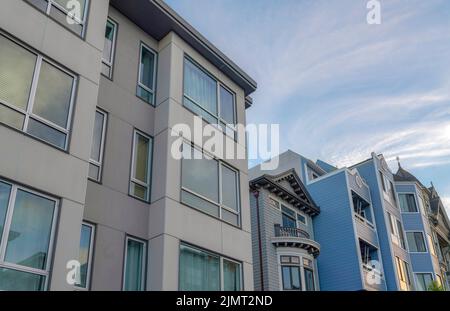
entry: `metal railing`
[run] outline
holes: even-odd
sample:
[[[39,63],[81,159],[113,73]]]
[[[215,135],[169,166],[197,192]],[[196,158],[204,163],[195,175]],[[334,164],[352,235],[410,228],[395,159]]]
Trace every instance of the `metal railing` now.
[[[301,229],[297,228],[287,227],[283,227],[279,224],[275,224],[275,237],[296,237],[301,238],[310,239],[310,234],[305,231]]]

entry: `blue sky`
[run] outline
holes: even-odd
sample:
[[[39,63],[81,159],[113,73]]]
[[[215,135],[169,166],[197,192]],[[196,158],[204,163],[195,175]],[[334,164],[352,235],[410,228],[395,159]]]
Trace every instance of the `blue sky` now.
[[[255,79],[258,83],[258,90],[253,94],[254,106],[247,111],[247,121],[255,123],[279,123],[282,139],[280,143],[281,150],[291,149],[314,160],[320,158],[341,167],[369,158],[372,151],[384,154],[393,170],[397,169],[395,158],[399,155],[403,167],[413,173],[427,186],[432,180],[449,208],[450,204],[450,0],[381,0],[382,25],[368,25],[366,21],[366,0],[260,0],[254,1],[232,0],[166,0],[168,4]]]

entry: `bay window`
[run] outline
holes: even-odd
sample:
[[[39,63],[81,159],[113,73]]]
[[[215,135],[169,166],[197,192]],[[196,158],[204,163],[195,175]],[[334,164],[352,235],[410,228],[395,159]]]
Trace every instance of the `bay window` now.
[[[22,291],[45,290],[47,286],[51,260],[51,254],[55,228],[57,209],[57,200],[0,180],[0,227],[1,231],[0,256],[0,290],[18,290]]]
[[[307,291],[315,291],[315,283],[313,263],[311,259],[303,257],[286,255],[281,255],[280,257],[281,285],[282,290]]]
[[[107,114],[101,110],[97,109],[95,116],[93,138],[91,148],[91,154],[89,162],[89,178],[95,181],[99,182],[101,179],[104,149],[106,129],[107,119]]]
[[[0,90],[0,122],[31,135],[61,149],[67,150],[70,123],[76,80],[75,76],[40,55],[28,50],[4,36],[0,35]]]
[[[82,37],[84,36],[86,25],[87,16],[88,0],[77,0],[74,5],[73,1],[67,0],[25,0],[46,14],[50,16],[73,32]]]
[[[126,241],[125,257],[124,272],[124,276],[123,291],[145,291],[146,276],[147,246],[146,242],[133,238],[127,236]]]
[[[112,77],[115,49],[115,45],[117,32],[117,25],[115,22],[108,18],[106,25],[105,34],[105,39],[102,60],[102,74],[111,79]]]
[[[399,198],[400,208],[402,213],[416,213],[419,211],[418,210],[414,194],[399,194]]]
[[[155,91],[156,75],[156,71],[157,57],[155,52],[151,49],[145,45],[141,43],[140,48],[140,52],[139,71],[137,91],[137,96],[151,105],[155,105]]]
[[[149,202],[150,200],[151,168],[152,158],[152,139],[148,136],[136,130],[134,131],[133,146],[131,171],[131,176],[129,192],[131,196],[135,197],[144,201]]]
[[[197,149],[186,143],[183,143],[183,154],[188,156],[185,156],[182,161],[182,184],[181,201],[185,204],[225,221],[239,227],[240,219],[239,173],[224,163],[206,155]]]
[[[240,291],[242,287],[242,268],[240,263],[213,253],[194,247],[184,244],[180,244],[179,272],[179,291]]]
[[[209,123],[215,124],[227,135],[236,140],[236,101],[235,94],[228,90],[224,85],[217,81],[214,77],[185,56],[184,63],[184,90],[183,105],[196,114],[200,116]]]

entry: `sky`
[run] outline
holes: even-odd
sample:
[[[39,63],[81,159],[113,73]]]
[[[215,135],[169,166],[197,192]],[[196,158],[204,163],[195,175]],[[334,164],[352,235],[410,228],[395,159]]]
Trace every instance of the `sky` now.
[[[428,186],[433,182],[450,212],[450,0],[381,0],[381,25],[367,24],[367,0],[165,0],[169,5],[259,83],[258,90],[252,94],[254,105],[247,112],[247,123],[280,124],[280,152],[290,149],[313,160],[321,159],[339,167],[348,166],[370,157],[371,152],[383,153],[393,171],[397,170],[396,156],[400,158],[401,164]]]

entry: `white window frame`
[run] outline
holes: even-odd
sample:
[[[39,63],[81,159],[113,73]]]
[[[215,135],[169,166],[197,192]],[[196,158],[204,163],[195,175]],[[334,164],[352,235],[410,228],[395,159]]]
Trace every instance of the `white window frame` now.
[[[93,160],[90,156],[89,162],[90,164],[95,166],[99,168],[98,177],[97,179],[93,178],[88,175],[88,178],[94,181],[99,182],[102,180],[103,167],[104,151],[106,135],[107,122],[108,118],[108,114],[104,111],[98,108],[97,108],[95,113],[99,113],[103,115],[103,121],[101,139],[99,161]]]
[[[228,222],[222,218],[222,208],[229,212],[237,216],[238,222],[237,227],[241,227],[241,207],[240,182],[240,171],[234,168],[222,161],[211,155],[206,151],[200,148],[189,142],[185,141],[183,144],[183,149],[185,145],[189,145],[191,149],[195,149],[211,160],[216,161],[218,165],[218,176],[219,198],[217,202],[199,194],[192,190],[183,186],[182,181],[182,175],[181,178],[181,190],[186,192],[199,198],[209,203],[219,207],[219,219],[231,225],[236,226]],[[222,167],[225,167],[236,173],[236,191],[238,207],[237,211],[223,204],[222,185]],[[202,210],[185,202],[181,202],[184,204],[202,212]],[[205,213],[215,218],[217,217],[207,213]]]
[[[298,211],[288,205],[278,198],[276,198],[272,196],[269,197],[272,199],[278,202],[279,209],[278,209],[283,215],[282,206],[283,206],[292,211],[295,213],[295,219],[297,227],[297,228],[301,229],[299,225],[299,223],[303,226],[308,226],[308,215],[300,211]],[[298,215],[300,215],[305,218],[305,222],[302,222],[298,220]]]
[[[369,204],[370,213],[371,215],[372,221],[368,220],[367,218],[362,216],[355,212],[355,207],[353,203],[353,197],[352,199],[352,203],[351,203],[353,208],[352,211],[354,218],[358,219],[359,221],[364,223],[366,225],[373,230],[375,230],[375,226],[373,222],[374,218],[373,206],[371,202],[370,202],[365,199],[355,191],[354,190],[350,190],[350,194],[353,195],[352,193],[353,193],[359,197],[362,200]]]
[[[408,230],[404,232],[406,233],[405,234],[406,238],[407,249],[410,254],[422,254],[429,253],[429,248],[427,244],[428,243],[425,238],[425,234],[423,231],[419,230]],[[423,240],[425,248],[425,251],[423,252],[417,252],[410,251],[410,247],[407,236],[407,233],[421,233]]]
[[[5,221],[2,236],[0,243],[0,268],[4,268],[36,275],[43,276],[45,279],[43,291],[47,290],[48,287],[53,258],[53,250],[56,237],[56,225],[58,221],[59,205],[59,200],[55,198],[18,185],[4,180],[0,178],[0,182],[11,186],[11,190],[9,200],[5,217]],[[46,266],[44,270],[22,266],[21,265],[5,262],[6,251],[8,242],[10,228],[11,226],[14,213],[16,199],[18,190],[24,191],[33,195],[47,199],[55,203],[54,208],[51,228],[48,249],[47,251]]]
[[[401,214],[420,214],[420,208],[418,203],[419,203],[417,198],[416,193],[412,192],[399,192],[397,193],[398,197],[399,206]],[[413,195],[415,202],[417,211],[415,212],[410,212],[402,211],[400,204],[400,195]]]
[[[127,235],[125,241],[124,260],[122,278],[122,291],[125,291],[126,275],[127,260],[128,250],[128,241],[130,240],[134,241],[143,245],[143,265],[141,273],[142,280],[141,284],[142,290],[140,291],[146,291],[146,287],[147,279],[146,275],[147,271],[148,252],[147,249],[147,241],[140,239]]]
[[[406,231],[404,230],[402,222],[395,216],[387,211],[387,213],[389,223],[389,227],[391,232],[391,241],[396,245],[402,249],[408,250],[407,238],[405,233]],[[401,238],[400,234],[402,234],[403,236],[404,243],[405,247],[402,247],[401,242]],[[398,226],[398,222],[400,223],[403,231],[403,233],[400,233],[399,230]]]
[[[113,73],[113,68],[115,56],[116,44],[117,37],[118,23],[117,23],[109,17],[108,16],[107,22],[109,22],[114,26],[113,39],[111,49],[111,60],[107,60],[103,58],[103,54],[102,57],[102,63],[110,69],[110,75],[105,75],[102,71],[102,75],[106,76],[107,78],[112,79]]]
[[[318,280],[316,265],[315,259],[311,256],[303,253],[287,252],[283,251],[277,253],[278,270],[279,276],[279,287],[280,291],[291,291],[295,292],[306,291],[306,287],[305,266],[302,260],[306,259],[310,260],[312,264],[312,267],[306,267],[306,269],[312,270],[314,278],[314,291],[319,291]],[[298,266],[300,272],[301,290],[285,290],[283,287],[283,278],[282,267],[285,266]],[[281,263],[281,256],[299,257],[299,264],[285,264]]]
[[[36,139],[59,149],[67,150],[70,138],[70,132],[75,95],[77,84],[77,76],[51,60],[34,51],[21,43],[0,31],[0,35],[19,47],[24,49],[35,56],[36,56],[36,59],[33,76],[31,82],[30,92],[28,95],[28,101],[26,110],[20,108],[3,100],[0,100],[0,105],[3,105],[19,113],[24,116],[24,120],[22,128],[20,131]],[[42,62],[45,62],[70,76],[73,80],[72,84],[70,104],[69,103],[66,129],[48,120],[33,113],[33,109],[35,102],[35,97],[38,85]],[[32,134],[27,132],[29,122],[30,118],[47,126],[54,130],[66,135],[64,149]]]
[[[156,98],[155,93],[156,95],[156,75],[158,63],[158,55],[154,50],[144,43],[140,41],[139,54],[139,65],[138,69],[137,88],[142,88],[143,89],[148,92],[151,93],[152,97],[152,102],[150,103],[145,99],[138,95],[138,89],[136,91],[137,97],[144,101],[153,106],[156,106],[156,101],[155,103]],[[143,48],[154,55],[154,58],[153,82],[152,89],[145,85],[140,81],[141,77],[142,70],[141,66],[142,62],[142,54]]]
[[[216,97],[217,115],[205,108],[200,105],[194,100],[185,93],[185,87],[184,89],[185,82],[183,73],[183,98],[186,98],[200,109],[204,111],[215,119],[217,120],[217,125],[219,129],[227,136],[237,140],[237,108],[236,94],[227,86],[219,80],[212,74],[202,66],[198,63],[191,57],[186,54],[185,53],[183,63],[183,71],[184,71],[186,61],[190,62],[191,64],[204,73],[216,82]],[[221,113],[221,98],[220,94],[221,86],[232,95],[233,99],[233,112],[234,124],[230,124],[222,118]],[[197,114],[184,105],[184,99],[183,101],[183,106],[193,113]],[[229,135],[228,131],[226,129],[233,131],[233,136]],[[225,124],[226,128],[224,131],[221,126]],[[203,118],[206,122],[210,123],[209,122]]]
[[[94,243],[95,239],[95,225],[92,224],[84,221],[83,220],[82,225],[89,227],[91,230],[90,242],[89,247],[88,266],[86,280],[86,287],[83,287],[79,285],[75,284],[74,286],[79,290],[88,290],[90,289],[91,281],[91,275],[93,260]],[[81,233],[80,236],[81,238]]]
[[[129,187],[129,193],[132,197],[146,202],[150,202],[151,196],[151,191],[152,175],[151,177],[153,166],[152,168],[153,156],[153,138],[150,136],[134,128],[133,133],[132,152],[131,167]],[[148,162],[148,181],[149,182],[145,183],[137,179],[133,176],[135,173],[135,155],[136,149],[137,135],[143,136],[149,140],[149,156],[147,160]],[[132,194],[132,187],[133,183],[146,188],[147,190],[147,194],[145,200]]]

